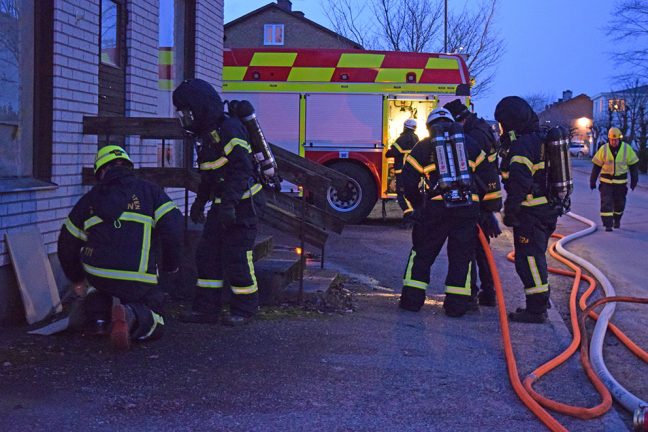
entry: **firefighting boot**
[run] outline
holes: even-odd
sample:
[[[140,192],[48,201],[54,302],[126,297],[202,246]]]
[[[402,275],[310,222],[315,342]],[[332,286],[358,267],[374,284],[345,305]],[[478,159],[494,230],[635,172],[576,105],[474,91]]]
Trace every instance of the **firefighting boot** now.
[[[613,225],[614,229],[620,229],[620,219],[615,218],[614,223]]]
[[[496,296],[494,291],[490,290],[481,290],[478,295],[478,297],[479,305],[484,306],[492,307],[496,306]]]
[[[251,322],[253,318],[252,316],[244,316],[236,314],[231,313],[224,316],[222,322],[223,325],[231,327],[236,327],[245,325]]]
[[[529,311],[525,308],[519,308],[514,312],[509,312],[508,316],[510,320],[514,322],[531,323],[537,323],[541,324],[546,322],[547,318],[547,312],[535,313]]]
[[[117,351],[126,351],[130,349],[131,341],[130,333],[136,321],[135,315],[129,306],[120,304],[119,304],[112,307],[112,326],[110,335],[112,348]]]

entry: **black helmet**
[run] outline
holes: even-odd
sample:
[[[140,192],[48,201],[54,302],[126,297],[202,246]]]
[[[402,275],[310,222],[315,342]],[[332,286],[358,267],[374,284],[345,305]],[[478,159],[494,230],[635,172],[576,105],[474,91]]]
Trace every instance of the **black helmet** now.
[[[211,84],[201,79],[190,79],[182,82],[173,92],[173,103],[176,108],[182,128],[193,133],[200,133],[217,124],[221,121],[224,113],[224,108],[223,103],[218,93]]]
[[[518,133],[529,133],[539,130],[539,120],[536,114],[528,103],[523,99],[517,96],[509,96],[504,98],[497,104],[495,112],[495,118],[500,124],[505,132],[514,131]]]

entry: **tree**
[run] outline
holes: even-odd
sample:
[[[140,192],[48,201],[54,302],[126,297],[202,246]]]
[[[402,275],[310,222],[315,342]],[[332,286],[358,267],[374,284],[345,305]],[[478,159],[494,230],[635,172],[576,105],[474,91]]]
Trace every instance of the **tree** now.
[[[531,106],[534,111],[538,114],[546,109],[546,108],[551,102],[554,98],[547,92],[537,92],[539,93],[534,93],[523,97],[524,100]]]
[[[381,49],[399,51],[426,52],[443,52],[443,0],[326,0],[324,11],[336,32],[355,40],[368,49]],[[473,96],[487,91],[493,80],[496,66],[504,51],[504,43],[494,25],[497,6],[497,0],[484,0],[479,7],[465,8],[448,14],[448,52],[464,54],[471,74],[477,81],[472,90]]]
[[[610,24],[607,28],[607,33],[614,41],[619,42],[619,51],[613,54],[613,58],[620,65],[632,70],[632,74],[648,80],[648,2],[645,0],[616,0],[612,14],[613,18]]]

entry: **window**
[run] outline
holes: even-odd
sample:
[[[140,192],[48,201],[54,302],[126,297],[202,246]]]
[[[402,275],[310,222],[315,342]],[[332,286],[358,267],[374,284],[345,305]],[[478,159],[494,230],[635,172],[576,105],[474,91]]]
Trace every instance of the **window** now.
[[[26,178],[49,180],[51,176],[52,80],[52,38],[53,30],[52,19],[53,9],[51,3],[32,0],[0,0],[0,192],[43,185],[38,183],[22,182]],[[20,179],[19,183],[12,183],[10,179]]]
[[[113,1],[104,0],[100,3],[102,8],[101,15],[101,63],[117,67],[121,66],[120,57],[120,46],[118,37],[120,32],[119,25],[119,6]]]
[[[264,45],[284,45],[284,24],[264,24]]]

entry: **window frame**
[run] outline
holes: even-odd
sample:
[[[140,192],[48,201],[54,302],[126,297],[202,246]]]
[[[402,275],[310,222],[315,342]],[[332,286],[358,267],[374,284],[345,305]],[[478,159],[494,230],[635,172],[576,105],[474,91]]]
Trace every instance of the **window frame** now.
[[[0,193],[12,193],[24,191],[57,189],[58,185],[51,182],[52,176],[53,120],[53,84],[54,32],[54,5],[52,1],[44,1],[34,0],[34,41],[33,54],[34,58],[33,103],[32,157],[32,171],[31,175],[16,177],[0,177]]]
[[[264,24],[263,39],[263,46],[285,46],[285,25],[280,23],[275,23],[273,24]],[[275,42],[276,38],[276,32],[278,28],[281,28],[281,42]],[[271,29],[272,35],[272,41],[268,42],[266,39],[268,29]]]

